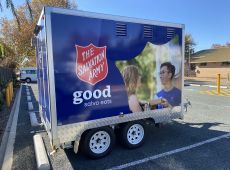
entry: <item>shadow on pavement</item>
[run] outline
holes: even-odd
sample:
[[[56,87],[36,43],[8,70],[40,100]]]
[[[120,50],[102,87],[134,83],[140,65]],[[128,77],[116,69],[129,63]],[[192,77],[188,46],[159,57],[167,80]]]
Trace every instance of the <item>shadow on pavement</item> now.
[[[211,138],[226,134],[226,132],[210,130],[211,127],[222,125],[222,123],[214,122],[216,123],[187,123],[180,121],[179,122],[173,121],[173,122],[165,125],[161,128],[156,128],[152,126],[147,126],[146,131],[146,140],[143,146],[139,148],[133,150],[129,150],[123,147],[118,143],[116,143],[111,154],[103,158],[95,160],[90,159],[86,157],[80,152],[78,154],[74,154],[73,149],[66,149],[65,153],[67,157],[70,162],[73,169],[105,169],[138,160],[148,157],[166,152],[197,143]],[[55,165],[55,155],[53,159],[54,161],[54,167]],[[157,168],[163,168],[162,166]]]
[[[216,83],[214,82],[208,81],[196,80],[190,79],[188,79],[184,81],[184,84],[189,85],[187,84],[192,84],[205,85],[216,85]]]

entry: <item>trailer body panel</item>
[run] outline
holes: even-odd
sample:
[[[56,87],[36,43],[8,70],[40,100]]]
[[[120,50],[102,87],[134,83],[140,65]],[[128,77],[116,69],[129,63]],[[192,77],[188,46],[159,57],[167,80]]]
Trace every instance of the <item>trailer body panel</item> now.
[[[157,123],[170,121],[170,120],[183,117],[182,101],[183,87],[184,40],[184,26],[180,24],[175,24],[132,18],[93,13],[55,8],[45,7],[39,20],[38,25],[40,29],[37,34],[37,44],[36,49],[38,73],[39,102],[42,120],[50,137],[51,143],[54,147],[64,143],[80,140],[81,134],[85,131],[89,129],[105,126],[112,126],[122,123],[142,119],[152,118]],[[134,65],[140,70],[141,76],[141,84],[137,90],[137,95],[141,100],[146,101],[156,98],[160,98],[163,92],[167,96],[166,92],[162,91],[163,86],[160,74],[161,64],[165,62],[171,62],[175,67],[175,75],[173,79],[173,83],[177,91],[167,98],[172,106],[170,109],[159,105],[154,109],[146,109],[141,112],[132,113],[130,109],[129,97],[122,72],[127,66]]]

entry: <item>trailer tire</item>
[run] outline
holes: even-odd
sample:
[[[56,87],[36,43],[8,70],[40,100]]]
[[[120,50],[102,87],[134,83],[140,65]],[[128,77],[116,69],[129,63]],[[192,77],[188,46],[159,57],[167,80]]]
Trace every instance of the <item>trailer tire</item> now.
[[[132,149],[140,147],[144,142],[145,138],[145,129],[144,122],[142,121],[132,121],[134,122],[129,122],[122,125],[120,131],[120,138],[121,144],[129,149]]]
[[[103,127],[99,128],[90,130],[83,135],[81,141],[81,149],[84,154],[89,157],[95,159],[103,157],[110,153],[114,144],[115,140],[115,136],[112,128],[108,127]]]

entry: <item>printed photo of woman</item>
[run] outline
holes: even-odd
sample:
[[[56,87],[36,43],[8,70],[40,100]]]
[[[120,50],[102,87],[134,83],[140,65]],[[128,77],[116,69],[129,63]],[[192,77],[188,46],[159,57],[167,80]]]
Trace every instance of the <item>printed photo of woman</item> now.
[[[142,110],[142,109],[139,103],[138,99],[136,95],[136,91],[140,82],[140,78],[141,78],[137,67],[133,65],[128,65],[130,66],[126,66],[123,71],[123,77],[128,96],[128,100],[129,108],[131,112],[141,112]]]
[[[141,77],[137,66],[133,65],[129,65],[125,67],[123,71],[123,77],[124,81],[128,96],[128,100],[129,108],[131,112],[139,112],[144,111],[140,104],[140,102],[138,99],[136,92],[140,85],[141,81]],[[152,99],[154,100],[150,100],[150,105],[155,105],[162,104],[163,101],[164,103],[164,100],[160,99]],[[145,102],[146,104],[149,102]]]

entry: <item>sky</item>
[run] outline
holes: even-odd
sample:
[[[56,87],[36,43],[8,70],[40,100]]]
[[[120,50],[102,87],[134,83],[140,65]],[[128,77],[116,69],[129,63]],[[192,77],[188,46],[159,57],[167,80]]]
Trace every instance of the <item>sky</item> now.
[[[79,10],[109,14],[131,17],[147,19],[176,23],[185,24],[185,33],[191,34],[196,44],[195,51],[211,48],[212,44],[220,44],[224,45],[225,43],[230,42],[230,0],[112,0],[78,0],[74,2],[76,2]],[[9,11],[4,9],[0,14],[0,17],[12,17]],[[26,0],[13,0],[16,6],[24,3]],[[0,2],[2,2],[5,8],[4,0]]]

